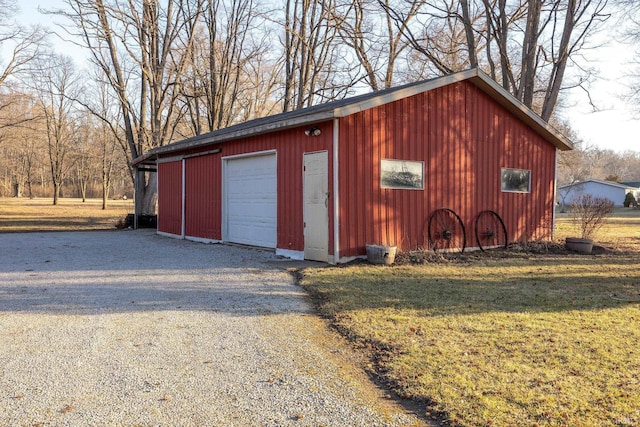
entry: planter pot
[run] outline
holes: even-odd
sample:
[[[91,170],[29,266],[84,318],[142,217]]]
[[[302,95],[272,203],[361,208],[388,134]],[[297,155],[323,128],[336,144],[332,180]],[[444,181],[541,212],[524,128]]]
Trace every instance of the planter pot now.
[[[566,237],[566,247],[571,250],[583,253],[591,253],[593,246],[593,240],[589,239],[585,239],[572,237]]]
[[[397,250],[397,246],[371,245],[366,245],[367,259],[370,263],[379,264],[390,265],[394,263]]]

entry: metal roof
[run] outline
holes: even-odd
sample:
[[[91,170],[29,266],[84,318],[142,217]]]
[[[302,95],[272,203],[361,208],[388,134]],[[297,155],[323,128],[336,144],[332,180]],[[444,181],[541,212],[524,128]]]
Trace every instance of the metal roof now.
[[[640,188],[640,181],[633,181],[629,182],[628,181],[624,182],[619,183],[627,186],[635,188]]]
[[[587,179],[583,181],[579,181],[574,183],[568,184],[559,187],[557,188],[562,189],[580,185],[591,182],[623,189],[632,189],[636,187],[627,184],[630,183],[621,183],[610,181],[596,179],[590,178],[592,179]]]
[[[538,134],[560,150],[573,150],[573,143],[518,100],[483,72],[477,69],[471,69],[444,76],[348,98],[293,111],[256,119],[152,149],[133,161],[133,165],[147,163],[161,154],[166,154],[251,136],[299,126],[308,125],[346,116],[362,111],[455,83],[467,80],[473,84],[529,126]]]

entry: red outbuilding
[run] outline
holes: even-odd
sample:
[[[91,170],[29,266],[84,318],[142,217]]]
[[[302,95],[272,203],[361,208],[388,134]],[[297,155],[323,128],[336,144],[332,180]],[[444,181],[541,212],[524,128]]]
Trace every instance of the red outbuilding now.
[[[367,245],[397,246],[402,251],[424,248],[451,250],[474,247],[499,246],[509,242],[550,238],[553,230],[557,150],[571,150],[570,142],[481,71],[476,69],[251,121],[153,149],[135,162],[139,166],[155,161],[158,175],[158,234],[206,242],[230,242],[276,249],[278,254],[294,258],[340,263],[365,255]]]

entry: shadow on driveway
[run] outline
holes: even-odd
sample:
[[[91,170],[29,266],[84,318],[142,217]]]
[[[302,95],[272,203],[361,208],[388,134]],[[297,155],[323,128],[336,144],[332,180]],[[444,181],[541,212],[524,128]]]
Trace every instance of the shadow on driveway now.
[[[299,267],[300,262],[287,262],[277,257],[271,251],[223,245],[208,245],[157,236],[153,230],[128,230],[107,232],[13,233],[0,235],[0,312],[26,312],[80,314],[169,310],[202,311],[218,311],[240,316],[262,315],[272,313],[309,312],[310,308],[301,289],[295,286],[293,278],[286,270],[289,266]]]

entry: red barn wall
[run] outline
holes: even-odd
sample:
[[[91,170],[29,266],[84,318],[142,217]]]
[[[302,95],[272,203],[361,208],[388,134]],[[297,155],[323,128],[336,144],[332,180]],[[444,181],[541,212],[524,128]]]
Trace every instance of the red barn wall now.
[[[182,235],[182,161],[174,161],[170,162],[163,162],[158,164],[158,231],[171,234],[178,235]]]
[[[546,238],[551,236],[556,148],[469,82],[461,82],[340,118],[339,131],[340,257],[364,255],[366,244],[396,245],[404,251],[428,246],[426,223],[430,214],[438,208],[450,208],[460,216],[467,230],[467,247],[476,246],[473,230],[475,216],[482,210],[495,210],[505,221],[509,241]],[[424,161],[424,190],[384,189],[380,186],[380,159]],[[501,171],[502,167],[531,170],[531,193],[501,193]]]
[[[219,198],[221,183],[218,164],[220,160],[219,156],[210,154],[186,159],[185,172],[185,185],[187,190],[185,196],[185,236],[214,240],[220,240],[221,202]]]
[[[304,251],[303,202],[303,153],[327,150],[330,160],[333,156],[333,121],[313,125],[321,129],[321,135],[316,137],[305,136],[304,132],[310,125],[231,141],[220,144],[167,155],[171,157],[183,155],[188,156],[215,148],[221,148],[219,153],[198,157],[187,157],[186,162],[186,189],[185,218],[186,236],[205,239],[222,240],[222,162],[224,157],[274,150],[277,154],[277,184],[278,188],[277,203],[277,247],[281,249],[300,251]],[[174,191],[178,191],[177,187],[159,186],[159,200],[165,200],[167,204],[176,203]],[[328,234],[330,253],[333,253],[333,220],[330,215]],[[333,188],[333,169],[330,161],[329,168],[329,188]],[[333,212],[333,200],[330,199],[329,212]],[[159,175],[163,175],[164,171],[159,171]]]

